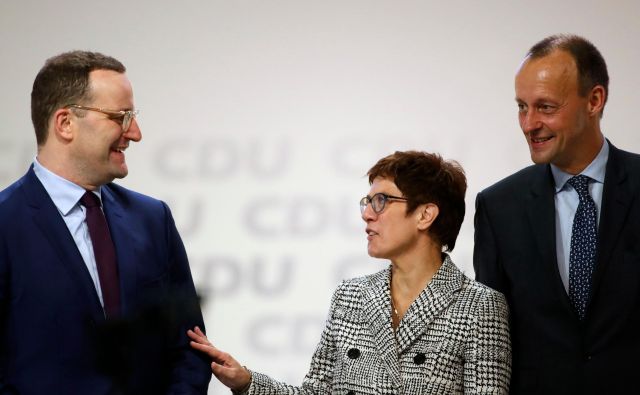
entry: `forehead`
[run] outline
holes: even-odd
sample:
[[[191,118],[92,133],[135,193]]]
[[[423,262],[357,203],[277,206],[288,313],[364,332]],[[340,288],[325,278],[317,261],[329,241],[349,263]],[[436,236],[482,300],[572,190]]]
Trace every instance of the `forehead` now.
[[[393,179],[380,177],[376,177],[373,181],[371,185],[370,192],[370,196],[376,193],[398,194],[401,193],[400,191],[394,182]]]
[[[531,98],[530,96],[545,95],[554,95],[567,94],[574,91],[577,92],[578,83],[576,62],[571,55],[565,51],[557,50],[541,58],[525,59],[518,72],[515,78],[515,86],[517,99],[524,100]]]
[[[91,95],[93,99],[94,104],[107,108],[121,109],[124,108],[133,108],[133,90],[130,82],[125,74],[110,70],[95,70],[89,73],[89,83]]]

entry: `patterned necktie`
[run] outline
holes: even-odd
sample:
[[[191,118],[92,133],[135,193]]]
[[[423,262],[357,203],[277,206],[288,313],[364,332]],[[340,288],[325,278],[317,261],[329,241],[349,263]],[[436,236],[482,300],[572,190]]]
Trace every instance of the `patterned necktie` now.
[[[578,192],[579,202],[573,223],[570,250],[569,283],[569,296],[581,321],[585,316],[587,303],[590,295],[592,275],[595,265],[597,233],[597,212],[595,203],[589,194],[588,187],[590,178],[583,175],[577,175],[566,181]]]
[[[94,193],[87,191],[80,200],[80,204],[86,208],[86,218],[93,247],[104,304],[104,308],[107,318],[113,318],[119,316],[120,306],[120,296],[118,272],[114,245],[112,241],[106,219],[100,205],[100,200]]]

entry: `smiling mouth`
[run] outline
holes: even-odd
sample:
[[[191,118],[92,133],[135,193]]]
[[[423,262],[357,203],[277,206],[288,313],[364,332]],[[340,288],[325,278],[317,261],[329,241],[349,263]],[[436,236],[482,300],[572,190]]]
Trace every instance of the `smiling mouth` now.
[[[536,138],[531,137],[531,141],[536,144],[543,143],[552,139],[554,137],[552,136],[548,136],[550,137]]]

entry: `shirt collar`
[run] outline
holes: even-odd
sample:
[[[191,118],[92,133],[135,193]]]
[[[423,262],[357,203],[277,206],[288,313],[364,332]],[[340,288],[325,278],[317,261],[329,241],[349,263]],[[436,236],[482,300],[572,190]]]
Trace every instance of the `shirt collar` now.
[[[608,160],[609,150],[609,142],[604,138],[604,142],[598,154],[594,159],[580,174],[587,176],[597,182],[604,183],[606,164]],[[551,164],[550,166],[554,180],[556,193],[560,192],[565,186],[567,181],[574,176],[561,170],[555,165]]]
[[[39,163],[38,158],[34,158],[33,167],[35,174],[51,198],[57,208],[63,216],[67,216],[76,205],[86,191],[80,186],[52,172]],[[92,192],[101,200],[101,187]]]

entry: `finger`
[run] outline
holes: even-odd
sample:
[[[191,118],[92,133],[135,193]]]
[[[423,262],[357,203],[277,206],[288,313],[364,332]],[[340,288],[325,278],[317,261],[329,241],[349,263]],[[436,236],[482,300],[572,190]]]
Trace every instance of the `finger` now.
[[[188,328],[187,333],[190,337],[203,338],[207,337],[205,336],[203,336],[200,330],[200,333],[195,331],[196,330],[189,329]]]
[[[188,337],[197,342],[201,344],[212,345],[206,336],[199,335],[199,334],[189,329],[187,332]]]
[[[229,367],[218,364],[214,362],[211,366],[212,371],[216,378],[228,387],[236,390],[244,388],[249,384],[251,377],[248,373],[245,368],[236,363],[234,367]]]
[[[217,351],[218,350],[214,347],[208,344],[204,344],[194,341],[190,341],[190,345],[195,349],[208,353]]]
[[[218,363],[226,365],[232,365],[235,361],[230,355],[221,351],[210,345],[206,345],[192,341],[190,343],[191,347],[197,350],[205,353],[213,360]]]
[[[203,344],[193,341],[191,341],[190,344],[191,347],[197,350],[205,353],[211,357],[213,358],[216,351],[216,349],[209,345]]]

